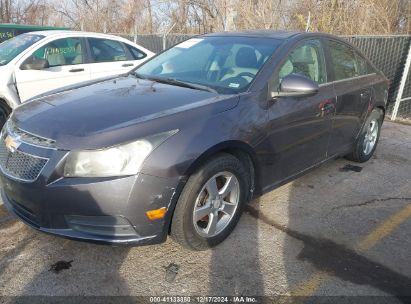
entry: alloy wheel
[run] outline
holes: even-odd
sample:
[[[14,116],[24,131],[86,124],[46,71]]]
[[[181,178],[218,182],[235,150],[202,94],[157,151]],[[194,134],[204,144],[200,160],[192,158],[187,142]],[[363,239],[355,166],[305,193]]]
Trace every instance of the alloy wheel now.
[[[213,237],[219,234],[228,226],[235,214],[238,206],[240,195],[240,191],[239,182],[236,176],[230,172],[225,171],[216,174],[209,179],[205,184],[197,197],[193,213],[193,221],[196,231],[202,236],[208,238]]]
[[[376,119],[372,119],[374,120],[371,120],[367,127],[367,129],[364,140],[363,145],[363,151],[365,155],[366,155],[370,154],[374,147],[377,141],[379,125],[378,126],[378,122]]]

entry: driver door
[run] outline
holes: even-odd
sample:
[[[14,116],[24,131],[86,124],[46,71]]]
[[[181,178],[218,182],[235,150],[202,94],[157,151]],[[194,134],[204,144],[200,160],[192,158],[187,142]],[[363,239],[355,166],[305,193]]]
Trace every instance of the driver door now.
[[[40,47],[28,56],[23,59],[21,63],[16,66],[15,71],[16,82],[21,102],[27,101],[29,99],[40,94],[56,89],[90,80],[90,69],[89,64],[85,63],[85,48],[83,38],[65,38],[52,41]],[[21,69],[23,63],[36,61],[36,59],[45,59],[49,66],[40,70]]]
[[[319,92],[313,96],[297,97],[279,97],[271,102],[269,110],[269,131],[267,152],[269,151],[267,170],[264,175],[267,180],[267,185],[285,180],[326,159],[327,155],[327,148],[331,126],[331,119],[335,111],[335,98],[332,84],[327,84],[327,72],[323,46],[322,42],[318,39],[310,39],[298,44],[288,55],[285,61],[273,75],[271,87],[278,88],[282,79],[290,74],[297,74],[305,76],[319,84]]]

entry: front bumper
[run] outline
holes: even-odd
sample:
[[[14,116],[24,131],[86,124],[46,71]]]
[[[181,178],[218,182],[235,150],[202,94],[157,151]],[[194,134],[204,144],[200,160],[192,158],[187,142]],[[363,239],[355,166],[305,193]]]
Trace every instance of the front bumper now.
[[[23,222],[40,231],[51,234],[76,240],[115,245],[140,245],[160,243],[166,239],[173,209],[173,197],[179,180],[162,178],[141,174],[129,177],[92,179],[84,178],[61,178],[49,184],[42,184],[41,179],[33,184],[15,180],[1,173],[2,189],[1,193],[3,201],[8,209],[17,215]],[[168,211],[163,219],[150,221],[146,215],[146,211],[160,208],[166,207]]]

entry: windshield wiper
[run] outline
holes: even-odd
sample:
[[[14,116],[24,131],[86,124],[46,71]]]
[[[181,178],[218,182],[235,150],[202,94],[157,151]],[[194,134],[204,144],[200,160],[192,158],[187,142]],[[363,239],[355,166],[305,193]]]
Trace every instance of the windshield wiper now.
[[[131,75],[132,75],[137,78],[142,79],[147,79],[147,77],[146,77],[141,74],[135,72],[131,72],[131,73],[128,74]]]
[[[199,90],[211,92],[215,93],[219,93],[217,91],[207,86],[202,85],[188,82],[182,81],[172,78],[157,77],[153,76],[148,76],[142,75],[138,73],[133,73],[134,76],[141,79],[144,79],[161,83],[173,85],[183,87]]]

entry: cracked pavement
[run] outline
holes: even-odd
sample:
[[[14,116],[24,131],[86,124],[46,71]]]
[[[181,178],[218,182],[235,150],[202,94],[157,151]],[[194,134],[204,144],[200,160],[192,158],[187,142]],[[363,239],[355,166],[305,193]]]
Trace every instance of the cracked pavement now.
[[[0,204],[0,295],[6,296],[37,295],[133,295],[156,296],[179,295],[290,295],[395,296],[384,300],[395,303],[406,302],[401,296],[411,296],[411,211],[411,126],[392,123],[386,120],[375,156],[367,163],[357,164],[341,159],[331,161],[297,179],[254,200],[247,208],[234,232],[224,243],[212,250],[203,252],[191,252],[181,248],[170,240],[161,245],[141,247],[110,247],[77,242],[46,235],[35,231],[15,219]],[[358,165],[363,168],[361,172],[339,171],[347,164]],[[58,272],[49,270],[56,265],[64,265]]]

